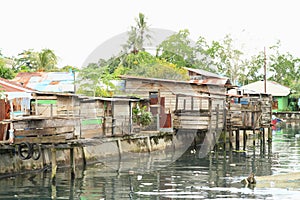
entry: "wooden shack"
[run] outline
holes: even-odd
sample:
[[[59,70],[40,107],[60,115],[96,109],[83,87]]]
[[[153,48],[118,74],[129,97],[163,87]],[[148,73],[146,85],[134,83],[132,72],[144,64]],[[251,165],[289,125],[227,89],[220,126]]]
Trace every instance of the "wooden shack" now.
[[[246,145],[247,135],[247,131],[250,130],[253,135],[253,142],[255,145],[256,133],[262,135],[261,139],[264,144],[265,136],[265,129],[268,129],[268,141],[270,142],[272,139],[271,129],[272,109],[272,96],[268,94],[260,93],[248,90],[236,90],[232,93],[228,94],[227,105],[227,118],[225,127],[229,133],[229,137],[230,143],[232,140],[233,131],[235,131],[236,143],[236,149],[239,150],[240,131],[243,131],[243,148],[245,151]]]
[[[122,136],[127,134],[131,134],[134,130],[134,124],[132,120],[132,109],[141,99],[134,97],[130,98],[126,97],[104,98],[100,97],[95,98],[89,97],[79,96],[69,93],[51,93],[38,92],[33,93],[28,104],[28,112],[18,113],[18,115],[13,114],[9,117],[3,116],[1,122],[3,127],[9,127],[14,137],[14,143],[17,144],[24,142],[44,144],[59,143],[64,143],[72,139],[83,139],[104,137],[111,136]],[[2,143],[12,143],[8,140],[9,132],[6,128],[6,132],[2,132],[3,138]],[[2,100],[3,108],[9,107],[10,103]],[[14,102],[15,98],[9,101]],[[2,113],[5,114],[4,110]]]
[[[149,78],[126,76],[122,76],[121,79],[125,81],[124,86],[124,92],[128,94],[133,94],[146,99],[150,99],[150,110],[155,117],[156,115],[156,130],[174,129],[205,129],[207,130],[211,121],[219,121],[217,127],[223,129],[224,112],[223,112],[225,104],[227,87],[231,86],[230,82],[227,78],[211,79],[201,80],[183,81]],[[215,119],[211,119],[213,115]]]
[[[132,121],[132,109],[136,103],[141,101],[141,99],[133,97],[132,98],[126,97],[117,97],[111,98],[97,97],[95,98],[81,98],[79,102],[80,112],[80,129],[81,127],[80,136],[82,138],[90,138],[108,136],[122,136],[127,134],[131,134],[134,130],[134,125]]]
[[[233,129],[243,129],[250,130],[264,128],[269,128],[271,124],[272,112],[272,96],[268,94],[258,93],[253,92],[249,91],[245,91],[242,93],[238,91],[238,95],[228,95],[227,104],[228,111],[227,114],[227,126]]]

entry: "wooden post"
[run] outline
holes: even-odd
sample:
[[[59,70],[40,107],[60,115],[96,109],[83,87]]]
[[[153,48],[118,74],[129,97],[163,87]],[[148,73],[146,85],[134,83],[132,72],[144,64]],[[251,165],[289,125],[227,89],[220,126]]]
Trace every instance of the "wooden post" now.
[[[178,109],[178,99],[179,97],[177,93],[176,95],[175,107],[175,111],[179,110]]]
[[[35,115],[39,115],[38,108],[38,100],[36,96],[35,97]]]
[[[262,137],[263,143],[264,145],[265,143],[265,128],[262,128],[262,135],[263,139]]]
[[[56,150],[53,146],[53,148],[51,148],[51,153],[52,165],[51,163],[52,169],[52,174],[51,176],[52,184],[55,184],[56,178],[57,165],[56,158]]]
[[[150,136],[147,136],[147,144],[148,152],[151,152],[152,151],[151,146]]]
[[[50,104],[50,116],[52,120],[53,117],[53,104]]]
[[[255,137],[256,137],[255,133],[255,129],[253,129],[253,146],[255,146]]]
[[[244,152],[246,149],[246,145],[247,139],[246,130],[243,130],[243,148]]]
[[[225,109],[227,108],[223,109],[223,119],[224,133],[223,137],[224,143],[224,149],[226,152],[226,140],[227,126],[227,109]],[[224,108],[226,105],[225,103]]]
[[[75,177],[75,162],[74,149],[72,146],[70,149],[70,161],[71,175],[71,179],[74,179]]]
[[[268,131],[268,141],[269,143],[272,142],[272,130],[269,126]]]
[[[239,129],[238,129],[234,132],[236,132],[236,150],[239,150],[240,144],[240,140]]]
[[[232,128],[230,124],[229,131],[228,130],[229,134],[229,147],[231,150],[232,146],[232,131],[233,133]]]
[[[121,141],[119,138],[117,141],[118,151],[119,149],[119,154],[121,157],[122,151],[123,153],[122,148]]]
[[[85,168],[87,163],[86,160],[86,158],[84,148],[85,147],[81,146],[82,155],[82,159],[83,163],[81,164],[83,164],[83,168]]]

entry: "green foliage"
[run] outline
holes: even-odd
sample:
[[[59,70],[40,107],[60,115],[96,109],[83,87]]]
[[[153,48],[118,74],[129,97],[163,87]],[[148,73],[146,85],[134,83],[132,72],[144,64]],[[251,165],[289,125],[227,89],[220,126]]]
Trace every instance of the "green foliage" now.
[[[6,64],[5,60],[2,58],[0,58],[0,77],[2,78],[9,79],[13,79],[15,76],[14,71],[11,69],[5,66]]]
[[[73,66],[67,65],[62,68],[58,70],[61,72],[77,72],[81,71],[77,68]]]
[[[280,42],[279,42],[275,45],[271,47],[270,48],[271,52],[273,49],[274,53],[268,56],[270,57],[268,58],[269,62],[269,67],[270,75],[271,75],[270,79],[288,87],[292,87],[299,81],[300,71],[299,64],[300,66],[300,60],[299,58],[295,58],[289,53],[281,53],[279,52]]]
[[[201,63],[205,65],[206,64],[215,68],[216,68],[217,73],[226,76],[230,78],[233,83],[239,83],[240,75],[244,73],[246,69],[245,63],[242,61],[241,57],[244,53],[240,50],[235,48],[233,44],[233,40],[230,35],[226,35],[222,41],[212,41],[211,45],[208,45],[204,38],[200,37],[197,43],[196,47],[197,51],[202,55]]]
[[[106,65],[106,67],[100,67],[96,64],[95,63],[91,63],[86,67],[81,70],[78,77],[77,78],[76,82],[81,84],[80,85],[76,93],[83,94],[89,96],[103,96],[107,97],[113,95],[112,90],[116,89],[115,88],[114,84],[110,81],[115,78],[114,75],[109,73],[109,69]]]
[[[132,109],[133,115],[133,122],[137,123],[138,125],[142,125],[144,127],[150,125],[152,121],[152,116],[151,112],[147,111],[147,107],[145,106],[140,107],[140,105],[138,104]]]
[[[131,26],[131,29],[128,33],[128,39],[126,43],[126,44],[123,45],[123,49],[127,52],[136,53],[140,51],[144,51],[144,44],[146,40],[149,41],[150,41],[151,37],[149,33],[149,28],[147,24],[145,15],[143,13],[139,13],[139,17],[137,18],[135,18],[136,25],[135,26]]]
[[[127,54],[124,57],[123,66],[124,66],[130,69],[135,69],[140,67],[138,66],[145,65],[151,65],[155,63],[156,62],[156,58],[149,53],[144,51],[138,51],[140,52]]]
[[[185,30],[181,30],[177,33],[172,35],[165,40],[158,46],[157,51],[157,55],[158,57],[178,66],[179,67],[192,67],[195,62],[195,56],[194,49],[195,48],[191,47],[191,42],[188,37],[190,33],[186,28]]]
[[[32,72],[39,71],[43,72],[58,71],[57,64],[58,58],[53,51],[54,50],[47,49],[43,49],[39,52],[36,52],[31,49],[24,51],[17,56],[19,57],[15,59],[16,63],[17,64],[13,68],[17,71],[28,72]]]

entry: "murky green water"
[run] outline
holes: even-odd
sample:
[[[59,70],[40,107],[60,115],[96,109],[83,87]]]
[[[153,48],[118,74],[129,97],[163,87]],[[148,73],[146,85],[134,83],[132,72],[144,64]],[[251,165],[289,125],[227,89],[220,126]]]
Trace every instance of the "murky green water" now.
[[[292,187],[277,185],[272,181],[262,186],[258,185],[253,188],[245,187],[239,182],[253,171],[257,176],[277,174],[300,171],[300,130],[298,126],[286,125],[284,128],[273,133],[273,142],[271,146],[263,145],[257,138],[255,148],[250,138],[245,152],[241,151],[216,151],[204,158],[198,158],[198,151],[200,147],[188,149],[181,157],[181,152],[175,153],[168,152],[150,155],[144,154],[142,160],[136,156],[129,158],[122,158],[121,162],[116,161],[106,162],[106,164],[96,164],[91,166],[87,166],[85,170],[78,168],[75,180],[71,181],[70,177],[70,173],[67,168],[58,170],[57,178],[55,184],[51,184],[50,177],[50,171],[20,175],[13,177],[0,179],[0,199],[7,199],[117,199],[230,199],[299,199],[300,193],[300,182],[294,181]]]

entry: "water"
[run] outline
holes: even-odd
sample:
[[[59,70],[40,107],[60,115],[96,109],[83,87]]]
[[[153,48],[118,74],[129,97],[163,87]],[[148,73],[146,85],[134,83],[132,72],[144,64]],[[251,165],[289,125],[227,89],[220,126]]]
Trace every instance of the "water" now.
[[[71,180],[68,168],[59,169],[57,175],[56,182],[52,184],[50,171],[26,174],[0,179],[0,199],[108,199],[223,199],[298,199],[300,192],[300,181],[295,181],[290,184],[282,186],[271,181],[262,186],[258,185],[253,188],[242,185],[240,181],[253,171],[257,176],[279,174],[300,171],[300,130],[298,126],[286,125],[284,128],[273,133],[273,142],[271,146],[261,144],[257,139],[255,148],[250,138],[245,152],[241,151],[215,151],[206,157],[199,159],[197,150],[189,149],[183,153],[165,153],[145,155],[142,160],[138,157],[124,158],[121,162],[113,161],[109,163],[90,165],[83,169],[77,168],[75,180]]]

